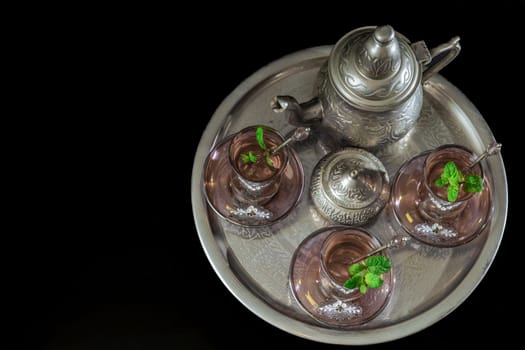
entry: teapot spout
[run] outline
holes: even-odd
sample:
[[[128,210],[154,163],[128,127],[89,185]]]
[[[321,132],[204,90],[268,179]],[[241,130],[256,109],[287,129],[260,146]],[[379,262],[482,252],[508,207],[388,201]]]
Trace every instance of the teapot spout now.
[[[297,126],[309,126],[320,122],[322,118],[322,108],[319,99],[316,97],[310,100],[300,104],[293,96],[276,96],[272,99],[271,104],[272,110],[276,113],[281,113],[287,111],[288,120],[290,124]]]

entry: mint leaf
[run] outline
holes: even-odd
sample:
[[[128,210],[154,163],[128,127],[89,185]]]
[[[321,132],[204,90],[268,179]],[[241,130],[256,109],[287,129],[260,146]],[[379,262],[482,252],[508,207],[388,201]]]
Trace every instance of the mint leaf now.
[[[464,175],[457,167],[453,161],[448,161],[445,165],[442,173],[438,179],[434,182],[436,186],[440,187],[448,185],[447,192],[447,200],[450,202],[454,202],[457,200],[461,185],[465,192],[479,192],[483,190],[483,180],[480,176],[472,174]]]
[[[481,192],[483,189],[483,180],[480,176],[471,174],[465,177],[465,181],[463,185],[463,189],[467,192]]]
[[[253,153],[251,150],[248,154],[241,154],[240,153],[241,159],[245,164],[249,162],[256,163],[257,159],[257,158]]]
[[[457,199],[459,192],[459,184],[455,183],[450,183],[448,188],[447,191],[447,198],[449,202],[455,202]]]
[[[386,269],[386,271],[380,266],[372,266],[368,268],[368,270],[371,274],[372,273],[379,275],[387,271]]]
[[[369,256],[365,261],[364,264],[360,263],[353,264],[348,267],[348,271],[351,276],[344,284],[344,288],[353,289],[359,287],[360,292],[363,294],[367,293],[368,288],[376,288],[381,287],[383,283],[382,274],[388,272],[391,268],[391,262],[388,257],[381,255]]]
[[[388,270],[391,266],[390,260],[385,256],[381,255],[375,255],[377,256],[372,256],[367,258],[365,261],[365,265],[369,267],[374,266],[385,266]]]
[[[389,271],[391,267],[391,263],[390,261],[387,257],[380,255],[376,256],[373,256],[368,258],[365,262],[366,263],[368,267],[368,271],[375,274],[380,275]]]
[[[368,267],[368,271],[377,274],[375,275],[380,275],[389,271],[392,266],[389,259],[386,257],[381,255],[377,257],[380,258],[377,265],[372,266]]]
[[[371,288],[376,288],[380,287],[383,283],[383,281],[380,276],[379,276],[376,274],[370,272],[365,275],[365,281],[367,285]]]
[[[452,183],[453,182],[459,182],[461,178],[461,174],[460,172],[453,161],[448,161],[445,165],[441,179],[442,178],[443,180],[447,180]]]
[[[269,152],[265,152],[265,157],[267,165],[273,168],[274,166],[274,165]]]
[[[443,180],[442,178],[438,178],[435,182],[435,185],[439,187],[441,187],[447,184],[448,182],[448,180]]]
[[[345,288],[352,289],[357,287],[363,283],[363,277],[361,274],[357,274],[345,282],[344,285]]]
[[[357,263],[352,265],[351,265],[348,270],[349,274],[352,276],[353,276],[365,269],[365,267],[363,264]]]
[[[360,291],[362,294],[366,294],[367,290],[367,288],[365,284],[361,284],[360,287]]]
[[[380,256],[376,255],[377,256],[372,256],[368,257],[365,261],[365,264],[367,267],[379,265],[381,264],[380,260]]]
[[[256,138],[259,145],[262,150],[266,150],[266,145],[263,138],[264,132],[262,127],[258,127],[256,130]]]
[[[343,286],[348,289],[352,289],[356,288],[358,284],[357,284],[355,280],[351,279],[350,279],[346,281]]]
[[[365,270],[364,268],[363,270],[354,275],[353,277],[358,277],[362,279],[360,280],[362,280],[367,272],[366,268]]]

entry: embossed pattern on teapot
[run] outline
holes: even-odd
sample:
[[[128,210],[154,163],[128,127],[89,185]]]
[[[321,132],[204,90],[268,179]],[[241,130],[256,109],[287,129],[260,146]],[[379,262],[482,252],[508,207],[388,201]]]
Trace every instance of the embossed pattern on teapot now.
[[[455,37],[448,42],[429,51],[423,41],[411,44],[408,39],[397,33],[390,25],[376,27],[364,27],[353,30],[341,38],[333,48],[327,61],[320,69],[317,79],[317,96],[311,100],[301,104],[292,96],[276,96],[272,101],[272,107],[275,112],[286,112],[290,123],[296,125],[321,125],[353,146],[372,149],[397,141],[406,135],[418,120],[423,102],[423,93],[422,82],[432,76],[455,58],[460,51],[459,38]]]

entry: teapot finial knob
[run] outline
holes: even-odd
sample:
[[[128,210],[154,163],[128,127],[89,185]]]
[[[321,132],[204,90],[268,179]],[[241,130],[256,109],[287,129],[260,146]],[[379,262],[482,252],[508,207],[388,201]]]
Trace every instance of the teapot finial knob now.
[[[395,38],[395,33],[393,29],[390,25],[384,25],[386,26],[377,27],[375,31],[374,32],[374,37],[379,43],[383,44],[387,44]]]
[[[379,80],[394,75],[399,69],[401,65],[401,61],[399,44],[396,38],[394,29],[389,25],[377,27],[365,42],[359,53],[358,62],[360,69],[366,76],[372,79]]]

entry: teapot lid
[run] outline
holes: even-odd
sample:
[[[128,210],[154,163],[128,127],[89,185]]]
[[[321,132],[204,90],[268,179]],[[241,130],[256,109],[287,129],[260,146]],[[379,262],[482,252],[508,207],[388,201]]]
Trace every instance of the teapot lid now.
[[[311,193],[314,204],[323,215],[341,224],[360,225],[365,223],[377,214],[385,205],[389,195],[389,180],[387,172],[380,160],[371,153],[359,148],[348,147],[328,154],[319,161],[313,172],[311,188]]]
[[[328,73],[330,81],[337,92],[341,97],[356,108],[374,111],[384,111],[403,102],[411,96],[421,81],[422,69],[408,40],[403,36],[396,32],[390,25],[375,27],[362,27],[348,33],[337,42],[330,55],[328,63]]]

